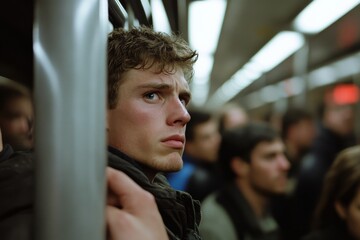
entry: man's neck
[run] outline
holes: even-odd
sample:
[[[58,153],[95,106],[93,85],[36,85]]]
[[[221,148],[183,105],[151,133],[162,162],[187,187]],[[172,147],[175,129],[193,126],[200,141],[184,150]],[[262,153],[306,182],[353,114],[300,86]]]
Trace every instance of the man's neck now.
[[[142,169],[144,173],[148,178],[150,182],[153,182],[154,179],[157,173],[158,172],[153,172],[155,171],[143,165]]]
[[[110,146],[108,146],[108,150],[112,153],[128,161],[133,165],[140,170],[146,175],[150,182],[152,182],[157,172],[152,169],[148,168],[147,166],[142,164],[137,161],[120,150],[114,147]]]
[[[251,207],[257,218],[260,219],[264,217],[266,215],[267,211],[268,202],[269,202],[268,198],[251,187],[248,183],[241,180],[236,180],[236,185],[243,195]]]

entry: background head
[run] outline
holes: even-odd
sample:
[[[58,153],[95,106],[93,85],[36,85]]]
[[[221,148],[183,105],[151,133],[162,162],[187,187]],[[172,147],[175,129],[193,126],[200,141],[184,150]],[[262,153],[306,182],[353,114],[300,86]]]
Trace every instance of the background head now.
[[[324,186],[316,212],[315,217],[315,228],[321,228],[331,226],[345,226],[352,235],[356,237],[355,239],[360,239],[360,211],[359,207],[360,201],[360,145],[345,149],[340,153],[332,165],[327,174],[324,181]]]
[[[224,132],[227,129],[238,127],[242,126],[248,123],[248,119],[249,119],[247,112],[239,105],[235,103],[226,103],[222,108],[219,113],[219,129],[220,133]]]
[[[197,110],[189,111],[191,118],[186,127],[186,138],[185,153],[191,157],[201,161],[212,162],[216,161],[217,157],[220,140],[220,135],[218,131],[218,127],[217,123],[214,119],[210,113],[205,112]]]
[[[33,108],[32,101],[30,93],[26,88],[19,84],[11,80],[1,77],[0,80],[0,127],[2,132],[2,136],[4,144],[10,144],[14,150],[30,150],[33,146]]]
[[[125,30],[121,28],[115,30],[109,34],[108,39],[108,107],[111,109],[115,107],[118,99],[118,90],[123,79],[123,75],[128,71],[132,69],[150,69],[155,68],[158,73],[164,72],[170,74],[175,72],[178,67],[182,70],[186,79],[190,81],[193,74],[193,66],[197,59],[197,53],[190,49],[189,45],[181,38],[175,35],[168,35],[164,33],[156,32],[149,28],[145,27],[140,27],[129,30]]]
[[[286,179],[286,174],[289,168],[289,163],[284,154],[284,146],[277,131],[270,127],[267,123],[251,123],[242,127],[228,130],[223,133],[219,154],[219,160],[223,169],[225,178],[229,181],[235,181],[239,179],[245,182],[251,187],[259,191],[274,193],[281,193],[285,191]]]
[[[331,88],[326,91],[324,97],[323,102],[320,104],[318,112],[324,126],[341,136],[346,136],[352,133],[354,129],[355,112],[354,105],[358,100],[359,96],[359,92],[358,87],[352,84],[342,84]],[[352,95],[355,95],[354,98],[347,98]],[[354,89],[348,93],[347,89]]]
[[[294,144],[296,144],[299,150],[306,149],[310,147],[315,137],[316,131],[315,127],[315,123],[313,117],[309,112],[304,109],[300,108],[291,108],[286,111],[283,116],[281,121],[282,125],[281,131],[284,142],[290,141]]]

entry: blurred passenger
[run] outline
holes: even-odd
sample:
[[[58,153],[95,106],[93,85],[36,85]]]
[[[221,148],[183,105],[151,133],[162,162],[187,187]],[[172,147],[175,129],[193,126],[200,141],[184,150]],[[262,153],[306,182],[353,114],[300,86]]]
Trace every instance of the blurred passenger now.
[[[280,226],[282,234],[282,239],[288,239],[295,240],[299,239],[302,231],[302,227],[304,224],[299,217],[298,209],[297,206],[299,201],[303,201],[297,195],[295,191],[298,179],[299,168],[305,155],[308,153],[316,135],[315,122],[312,115],[304,109],[300,108],[289,108],[284,114],[282,118],[282,137],[286,147],[286,155],[292,164],[289,173],[289,178],[287,191],[285,195],[277,197],[273,202],[273,211],[275,219],[277,220]]]
[[[296,172],[299,165],[303,157],[307,154],[311,147],[315,138],[316,134],[315,122],[312,115],[304,109],[298,108],[291,108],[285,112],[282,118],[282,128],[281,130],[284,143],[285,143],[287,156],[291,163],[291,167],[292,171]]]
[[[31,97],[30,92],[24,87],[11,80],[0,77],[0,80],[5,80],[0,82],[0,127],[2,130],[3,140],[4,144],[10,144],[14,150],[30,150],[33,146],[33,136],[32,132],[33,124],[33,109]]]
[[[335,94],[335,88],[332,88],[325,93],[324,100],[319,109],[319,113],[321,121],[318,128],[318,134],[315,139],[309,155],[307,155],[303,162],[299,171],[299,178],[296,193],[299,199],[301,199],[297,207],[299,220],[302,219],[303,234],[307,233],[310,228],[311,219],[322,188],[323,180],[326,173],[333,162],[337,154],[342,150],[356,144],[354,128],[354,114],[355,116],[353,102],[339,101]]]
[[[221,109],[219,113],[219,129],[220,133],[221,133],[227,129],[233,128],[245,125],[249,120],[248,114],[247,113],[239,104],[235,103],[226,103]]]
[[[217,189],[220,185],[220,181],[217,172],[217,167],[216,163],[220,141],[220,136],[217,123],[210,113],[194,110],[189,112],[191,119],[186,128],[186,143],[183,158],[184,164],[182,170],[176,173],[169,174],[168,178],[170,185],[176,189],[185,191],[191,194],[193,198],[202,201],[208,194]]]
[[[354,146],[341,152],[329,170],[324,180],[324,185],[318,206],[317,206],[315,218],[315,231],[303,239],[306,240],[360,240],[360,156],[360,146]]]
[[[280,137],[276,131],[268,125],[264,123],[253,123],[240,128],[230,129],[223,133],[219,154],[219,160],[221,164],[226,182],[224,188],[209,196],[205,199],[202,205],[202,221],[200,225],[200,233],[204,239],[211,240],[217,240],[224,239],[228,240],[245,239],[254,240],[270,239],[279,240],[279,230],[276,222],[269,211],[269,205],[273,196],[284,193],[286,189],[287,179],[287,175],[290,165],[285,156],[285,147]]]

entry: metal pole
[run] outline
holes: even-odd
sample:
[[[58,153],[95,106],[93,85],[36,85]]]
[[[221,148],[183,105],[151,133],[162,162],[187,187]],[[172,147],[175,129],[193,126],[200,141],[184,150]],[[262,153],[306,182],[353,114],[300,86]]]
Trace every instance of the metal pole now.
[[[34,37],[35,71],[36,136],[35,152],[36,156],[36,215],[35,240],[95,240],[104,239],[105,233],[104,215],[105,193],[105,181],[104,170],[106,163],[105,140],[106,52],[106,41],[108,17],[107,1],[99,0],[37,0],[35,10]]]
[[[307,36],[304,36],[305,40],[305,44],[304,45],[299,51],[295,53],[294,58],[294,66],[293,64],[294,71],[294,76],[301,78],[303,82],[304,86],[303,92],[298,96],[295,97],[295,104],[299,106],[306,107],[309,102],[308,95],[309,88],[308,77],[309,54],[310,49],[309,48],[309,41]]]

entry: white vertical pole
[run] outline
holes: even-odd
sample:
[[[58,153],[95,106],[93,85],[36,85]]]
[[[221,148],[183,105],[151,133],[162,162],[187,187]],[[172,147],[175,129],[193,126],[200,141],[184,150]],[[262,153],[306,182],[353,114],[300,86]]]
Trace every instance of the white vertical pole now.
[[[104,217],[105,185],[104,169],[106,164],[105,126],[106,92],[106,46],[108,17],[107,1],[101,0],[37,0],[35,8],[34,38],[35,72],[36,136],[35,152],[36,156],[36,227],[35,240],[95,240],[104,239],[105,233]]]

